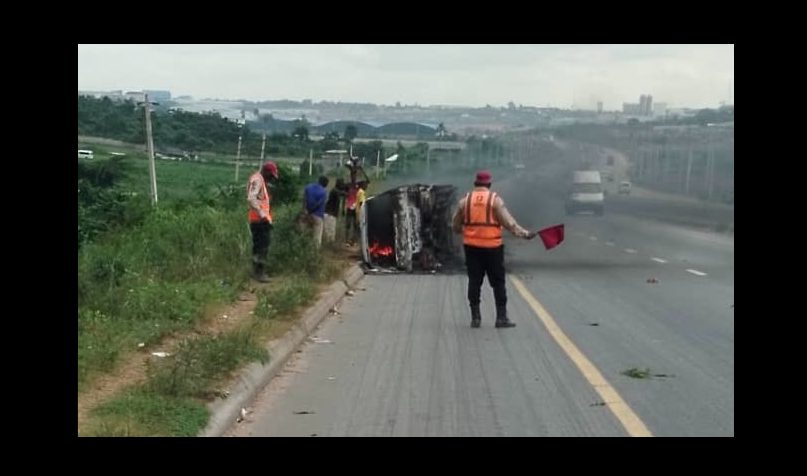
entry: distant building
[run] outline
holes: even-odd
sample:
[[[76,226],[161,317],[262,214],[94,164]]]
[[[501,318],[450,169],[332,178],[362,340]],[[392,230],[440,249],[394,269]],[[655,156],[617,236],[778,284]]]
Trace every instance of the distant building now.
[[[148,94],[150,101],[163,102],[171,100],[171,95],[170,91],[164,90],[144,90],[144,93]]]
[[[78,93],[79,96],[91,96],[95,98],[100,99],[104,97],[107,97],[113,100],[123,100],[124,98],[122,90],[110,91],[83,91],[79,90]]]
[[[644,95],[640,95],[639,104],[633,103],[623,103],[623,113],[626,114],[642,116],[648,116],[653,115],[653,110],[652,95]]]
[[[602,101],[598,101],[597,104],[597,112],[598,114],[602,114],[603,110],[603,103]]]
[[[653,107],[653,115],[658,116],[665,116],[667,113],[667,104],[665,103],[656,103]]]
[[[641,113],[641,106],[640,104],[632,103],[623,103],[623,113],[627,115],[640,115]]]
[[[143,92],[141,91],[127,91],[124,95],[124,99],[131,100],[135,102],[143,102],[145,98]]]

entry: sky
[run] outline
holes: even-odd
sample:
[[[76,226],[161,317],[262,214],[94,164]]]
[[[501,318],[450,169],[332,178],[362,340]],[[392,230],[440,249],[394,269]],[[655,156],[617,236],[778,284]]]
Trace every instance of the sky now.
[[[171,91],[173,96],[190,95],[196,99],[211,98],[252,100],[303,99],[402,105],[506,106],[509,101],[526,106],[593,109],[600,100],[605,110],[621,110],[623,102],[638,103],[640,94],[652,94],[654,102],[666,103],[670,107],[718,107],[722,101],[733,105],[734,82],[734,45],[549,45],[421,44],[343,45],[339,44],[255,45],[82,45],[78,46],[78,89],[95,91],[156,89]]]

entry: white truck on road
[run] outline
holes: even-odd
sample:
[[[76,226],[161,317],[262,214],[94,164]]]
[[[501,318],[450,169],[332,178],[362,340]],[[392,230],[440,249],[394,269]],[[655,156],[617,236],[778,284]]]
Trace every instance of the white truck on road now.
[[[598,215],[604,215],[604,196],[602,180],[600,172],[595,170],[584,170],[582,171],[574,171],[568,195],[566,201],[565,208],[567,214],[573,214],[584,211],[592,212]]]

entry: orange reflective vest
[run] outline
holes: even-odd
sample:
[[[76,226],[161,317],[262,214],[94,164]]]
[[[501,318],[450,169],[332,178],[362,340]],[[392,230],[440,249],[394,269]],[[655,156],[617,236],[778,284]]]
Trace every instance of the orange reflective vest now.
[[[502,228],[493,211],[493,204],[496,197],[495,193],[488,190],[482,191],[472,191],[466,195],[463,226],[463,241],[466,245],[483,248],[495,248],[502,245]]]
[[[272,218],[270,204],[271,195],[269,194],[264,180],[259,171],[251,176],[248,182],[247,189],[249,194],[249,185],[256,175],[261,176],[262,190],[258,193],[258,198],[260,201],[260,209],[264,211],[267,217],[269,223],[272,223]],[[251,207],[250,208],[248,214],[248,219],[250,223],[259,223],[262,221],[259,213]]]

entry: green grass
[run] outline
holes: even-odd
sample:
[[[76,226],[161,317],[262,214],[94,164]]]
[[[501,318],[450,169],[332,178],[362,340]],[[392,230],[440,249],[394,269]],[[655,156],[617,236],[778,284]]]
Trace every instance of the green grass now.
[[[286,316],[311,301],[316,294],[316,287],[310,278],[304,275],[294,275],[286,277],[276,286],[269,290],[262,290],[258,292],[257,304],[254,312],[256,317],[271,319],[280,316]]]
[[[196,436],[205,426],[209,418],[209,411],[203,403],[190,399],[157,395],[142,388],[134,388],[126,391],[112,400],[101,405],[93,411],[94,420],[85,436]]]
[[[184,340],[177,350],[175,355],[159,361],[149,368],[149,378],[144,387],[152,393],[165,396],[207,398],[211,396],[214,390],[212,386],[216,381],[245,361],[258,360],[264,363],[269,360],[266,350],[256,345],[252,328],[245,328],[218,336],[209,336]]]
[[[89,434],[97,436],[196,436],[207,423],[210,416],[204,402],[216,392],[215,387],[234,369],[244,362],[255,360],[265,363],[269,360],[266,350],[257,344],[251,327],[217,336],[208,336],[183,340],[175,354],[155,362],[150,362],[147,382],[128,389],[94,410]]]

